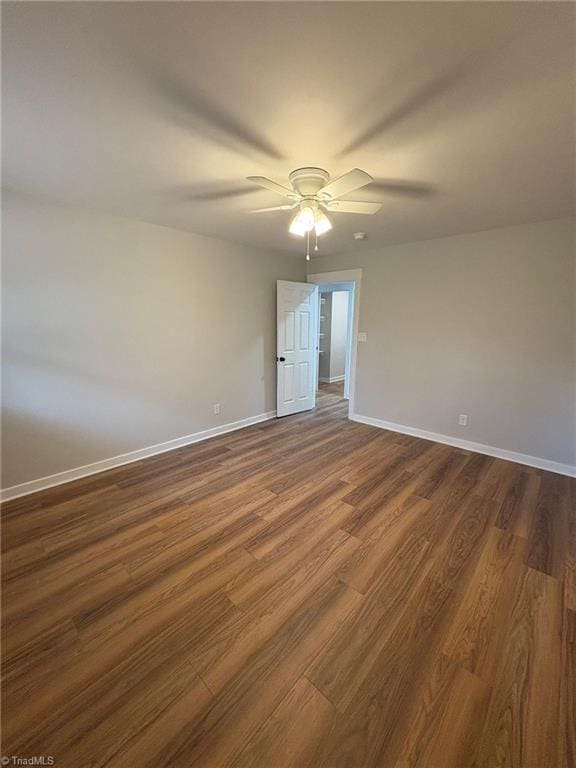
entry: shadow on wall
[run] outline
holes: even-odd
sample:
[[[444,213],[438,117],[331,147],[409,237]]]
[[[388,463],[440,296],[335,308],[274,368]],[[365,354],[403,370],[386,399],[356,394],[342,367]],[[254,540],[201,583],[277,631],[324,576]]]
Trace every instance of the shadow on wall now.
[[[228,350],[228,376],[214,377],[210,369],[219,365],[218,358],[209,365],[195,368],[192,349],[186,376],[181,377],[166,391],[162,391],[162,381],[154,382],[156,368],[135,366],[131,381],[116,370],[105,375],[62,359],[28,355],[8,348],[3,361],[4,401],[2,411],[2,459],[0,487],[6,488],[175,439],[223,424],[258,415],[275,407],[275,363],[270,342],[262,335]],[[234,383],[239,379],[245,380],[251,372],[251,380],[240,393]],[[223,403],[222,414],[216,417],[211,409],[214,402]]]
[[[119,455],[163,441],[153,439],[151,430],[147,429],[146,418],[156,425],[162,413],[166,416],[166,406],[160,402],[134,395],[126,384],[92,375],[88,371],[45,358],[18,355],[16,361],[13,350],[4,356],[3,367],[2,448],[1,487],[6,488]],[[150,436],[142,438],[149,430]]]
[[[37,414],[29,414],[4,408],[2,415],[2,454],[1,487],[6,488],[63,471],[81,464],[76,458],[88,453],[96,457],[107,458],[101,454],[101,440],[82,426],[68,423],[64,424],[47,418],[43,419]],[[51,470],[46,470],[47,463],[53,465]],[[120,447],[115,453],[123,453]]]

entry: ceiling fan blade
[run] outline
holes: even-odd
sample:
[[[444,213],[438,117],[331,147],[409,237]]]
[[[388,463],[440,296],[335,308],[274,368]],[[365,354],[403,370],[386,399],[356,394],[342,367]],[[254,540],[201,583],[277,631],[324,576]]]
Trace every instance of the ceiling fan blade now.
[[[250,213],[258,213],[278,211],[284,211],[293,209],[297,204],[296,202],[294,205],[285,205],[269,207],[251,210]]]
[[[356,190],[372,182],[373,178],[367,173],[361,169],[355,168],[336,179],[330,182],[318,192],[321,197],[325,196],[332,199],[339,197]]]
[[[262,176],[251,176],[246,179],[260,186],[280,194],[285,197],[293,198],[297,197],[296,193],[292,190],[277,183],[272,180]]]
[[[328,211],[335,212],[361,214],[373,214],[379,211],[382,207],[382,203],[378,203],[359,201],[330,201],[322,204]]]

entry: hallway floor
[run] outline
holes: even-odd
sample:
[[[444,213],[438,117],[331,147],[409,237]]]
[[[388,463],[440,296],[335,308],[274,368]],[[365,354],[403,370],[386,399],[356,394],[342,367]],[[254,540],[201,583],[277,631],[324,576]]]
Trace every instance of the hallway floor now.
[[[343,400],[344,390],[344,380],[339,382],[329,383],[319,383],[317,391],[319,395],[336,397]]]

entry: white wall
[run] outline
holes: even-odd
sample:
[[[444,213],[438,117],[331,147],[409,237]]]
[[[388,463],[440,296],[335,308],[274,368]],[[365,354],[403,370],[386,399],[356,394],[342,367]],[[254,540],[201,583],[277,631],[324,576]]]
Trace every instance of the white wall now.
[[[334,291],[332,295],[332,310],[331,329],[330,352],[330,379],[344,378],[345,373],[346,349],[348,322],[348,311],[349,293],[346,291]]]
[[[312,273],[363,267],[359,330],[367,332],[367,343],[359,344],[355,406],[358,414],[570,465],[576,464],[576,320],[574,219],[563,219],[389,247],[315,259],[308,269]],[[457,420],[459,413],[469,413],[469,427],[458,427]]]
[[[4,488],[275,409],[275,279],[303,280],[303,259],[261,251],[159,226],[53,205],[11,193],[3,196],[3,385],[2,484]],[[212,405],[221,402],[221,416],[214,416]]]

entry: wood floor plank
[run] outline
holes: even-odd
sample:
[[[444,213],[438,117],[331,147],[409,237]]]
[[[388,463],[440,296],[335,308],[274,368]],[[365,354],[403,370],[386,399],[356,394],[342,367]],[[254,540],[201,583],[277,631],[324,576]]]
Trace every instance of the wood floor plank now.
[[[292,549],[300,543],[305,546],[340,528],[344,529],[353,509],[347,504],[339,500],[336,495],[336,498],[331,498],[321,504],[311,514],[294,516],[289,513],[278,519],[275,525],[268,524],[246,542],[245,547],[257,560],[273,559]]]
[[[302,606],[295,612],[292,620],[260,646],[247,663],[236,669],[226,681],[213,671],[208,678],[208,685],[215,697],[214,703],[193,725],[190,731],[179,736],[166,750],[166,759],[176,762],[185,759],[190,766],[196,761],[202,765],[219,766],[233,760],[264,720],[268,718],[288,690],[302,674],[310,659],[319,652],[328,639],[335,633],[358,599],[358,595],[335,580],[331,580],[311,597],[308,605]]]
[[[478,485],[475,490],[476,494],[502,503],[507,496],[511,487],[514,485],[522,471],[521,465],[505,461],[496,461],[491,464]]]
[[[358,689],[339,716],[335,726],[329,734],[323,735],[319,747],[319,768],[351,768],[356,765],[372,768],[386,764],[381,755],[398,731],[404,729],[409,705],[418,694],[434,657],[437,653],[443,618],[450,608],[454,597],[452,590],[437,580],[427,577],[408,600],[401,620],[397,621]]]
[[[400,753],[393,768],[463,768],[470,754],[475,753],[481,735],[491,688],[475,676],[448,660],[441,654],[434,665],[423,686],[408,720],[409,726],[402,738]],[[393,750],[390,744],[386,751],[389,755]]]
[[[179,597],[198,600],[222,590],[225,584],[238,573],[249,566],[251,562],[250,556],[242,550],[233,549],[225,552],[216,557],[209,554],[203,558],[191,559],[189,563],[182,562],[168,569],[166,573],[162,569],[148,573],[144,578],[133,580],[129,589],[119,593],[110,594],[90,609],[74,615],[73,620],[83,644],[98,645],[113,640],[117,634],[122,632],[132,624],[154,616],[164,604],[177,606]]]
[[[512,595],[512,588],[520,574],[524,547],[522,540],[493,527],[489,532],[486,542],[476,568],[468,583],[458,610],[448,632],[443,648],[444,653],[450,658],[457,661],[471,672],[478,674],[486,667],[485,657],[492,637],[500,634],[497,622],[502,620]]]
[[[297,568],[288,579],[281,580],[252,605],[250,609],[245,608],[243,616],[223,627],[223,631],[216,636],[207,653],[196,653],[194,663],[204,679],[212,689],[221,687],[232,672],[248,661],[254,649],[265,642],[288,625],[316,591],[334,581],[333,573],[356,545],[355,541],[341,532],[336,533]],[[354,595],[355,604],[361,601],[358,595]]]
[[[318,657],[307,671],[307,676],[337,708],[344,712],[370,673],[379,655],[404,614],[406,604],[414,590],[423,580],[429,565],[425,560],[429,544],[423,537],[415,535],[406,540],[378,575],[378,583],[373,585],[369,593],[358,605],[338,635],[331,639],[322,655]]]
[[[531,522],[534,516],[541,480],[540,476],[524,471],[519,471],[513,482],[509,487],[502,501],[495,525],[500,528],[527,540],[530,532]]]
[[[559,578],[564,577],[564,571],[569,525],[567,503],[569,479],[561,476],[548,473],[542,477],[529,535],[525,562],[529,566],[546,574]]]
[[[7,607],[7,619],[4,626],[6,637],[3,650],[5,660],[10,660],[13,653],[21,653],[23,649],[61,622],[65,621],[77,613],[95,610],[103,601],[107,601],[110,594],[117,595],[129,590],[131,585],[130,577],[123,565],[116,565],[111,568],[96,572],[87,577],[81,578],[74,585],[60,593],[55,593],[33,607],[20,611],[19,601]]]
[[[379,522],[374,524],[372,531],[362,542],[352,557],[350,557],[339,573],[339,578],[361,593],[366,593],[378,580],[380,575],[386,568],[387,563],[392,562],[395,553],[410,536],[411,531],[417,528],[421,538],[424,537],[424,519],[426,510],[431,506],[429,501],[416,496],[409,496],[402,504],[385,506],[378,515]]]
[[[418,475],[418,480],[414,487],[414,493],[421,497],[429,499],[433,499],[441,489],[449,487],[452,481],[461,471],[469,459],[469,454],[451,451],[449,452],[440,454],[440,458],[427,467],[426,470]]]
[[[356,491],[343,497],[344,502],[352,505],[355,511],[346,527],[349,533],[362,539],[370,536],[375,529],[380,526],[382,517],[387,515],[390,508],[397,508],[413,494],[414,484],[414,477],[406,472],[401,472],[370,481],[364,486],[359,486]],[[363,487],[367,490],[366,497],[355,493]]]
[[[274,766],[274,768],[315,768],[318,734],[326,731],[334,721],[335,711],[333,706],[305,677],[301,677],[239,755],[230,764],[230,768],[253,768],[257,766]]]
[[[467,503],[465,512],[453,524],[451,532],[435,554],[424,578],[408,598],[403,613],[387,637],[363,682],[346,706],[337,729],[324,744],[320,764],[323,768],[348,768],[357,762],[366,768],[374,768],[383,764],[382,755],[396,732],[405,725],[403,718],[439,651],[448,618],[455,605],[455,589],[459,580],[471,567],[471,557],[486,528],[490,505],[482,499],[473,496]]]
[[[565,606],[573,612],[576,612],[576,479],[570,479],[565,486],[566,495],[562,499],[562,504],[566,506],[567,524],[566,523],[567,537],[565,555],[564,590],[564,596]]]
[[[521,766],[525,768],[553,767],[557,758],[559,722],[561,639],[561,590],[557,580],[530,568],[525,568],[518,584],[506,631],[507,641],[503,644],[493,643],[494,652],[498,657],[488,712],[477,756],[468,762],[474,768],[488,768],[495,765]]]
[[[559,712],[559,747],[558,762],[559,768],[574,768],[576,764],[576,613],[566,607],[564,612],[562,634],[561,689]]]
[[[212,697],[205,685],[198,679],[194,677],[194,683],[187,688],[181,695],[174,698],[166,708],[146,727],[132,737],[126,746],[115,751],[104,765],[114,768],[125,768],[130,765],[140,768],[156,768],[160,765],[169,765],[165,758],[166,747],[175,739],[182,736],[195,720],[208,706]],[[114,740],[110,742],[115,747],[118,742]]]
[[[431,542],[437,544],[434,548],[434,560],[432,572],[439,579],[444,582],[452,589],[463,592],[472,571],[483,550],[497,506],[493,502],[474,495],[469,495],[460,506],[459,515],[439,542]]]
[[[231,601],[243,610],[249,610],[272,592],[280,593],[285,600],[287,587],[291,592],[302,579],[308,585],[318,569],[328,567],[330,574],[338,571],[339,567],[348,561],[360,543],[344,531],[337,529],[331,533],[327,531],[324,535],[315,537],[306,537],[305,542],[296,541],[295,546],[278,557],[256,560],[227,583],[224,590]]]
[[[130,691],[138,692],[141,686],[150,691],[149,682],[164,665],[179,665],[230,613],[237,610],[224,596],[217,594],[202,601],[185,599],[161,612],[151,620],[141,620],[130,625],[125,632],[115,637],[114,642],[96,647],[89,646],[68,663],[57,669],[55,675],[37,675],[43,685],[36,690],[28,681],[28,694],[12,705],[4,715],[3,741],[6,748],[9,744],[13,753],[48,754],[47,748],[59,746],[59,760],[63,760],[68,754],[75,758],[75,750],[65,748],[78,734],[86,733],[106,720],[114,720],[118,703],[123,697],[130,698]]]
[[[299,547],[271,564],[252,559],[245,569],[230,578],[223,590],[230,602],[238,608],[237,614],[218,628],[195,654],[194,663],[201,673],[219,660],[237,643],[237,653],[246,653],[250,646],[244,641],[250,638],[265,638],[290,618],[292,612],[329,578],[335,574],[340,566],[354,550],[359,543],[344,532],[338,530],[325,540],[316,541],[315,545],[302,552]]]

